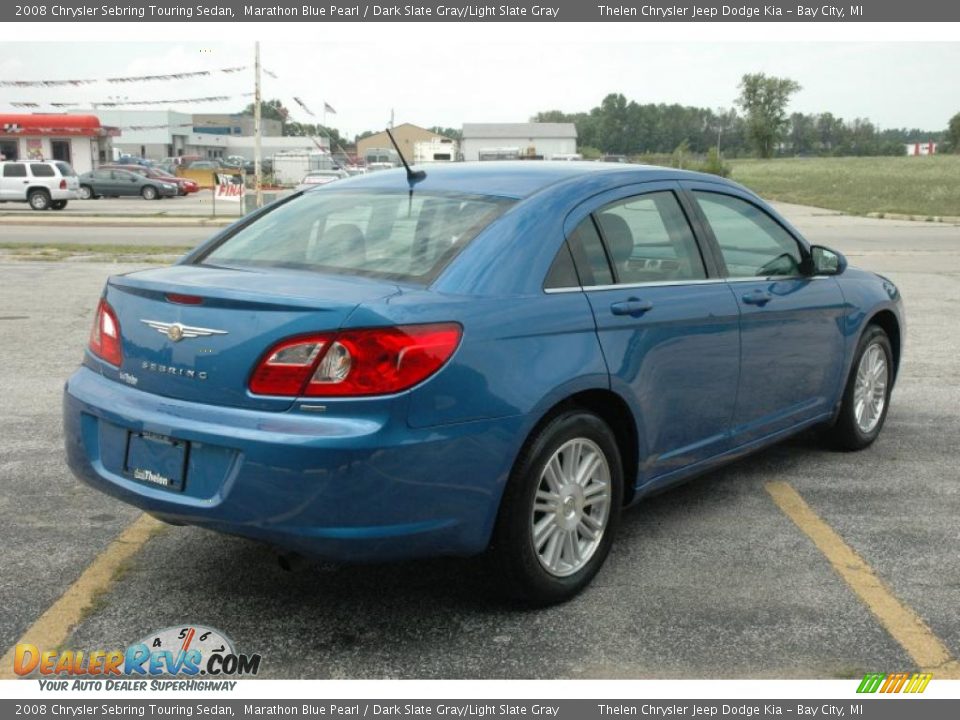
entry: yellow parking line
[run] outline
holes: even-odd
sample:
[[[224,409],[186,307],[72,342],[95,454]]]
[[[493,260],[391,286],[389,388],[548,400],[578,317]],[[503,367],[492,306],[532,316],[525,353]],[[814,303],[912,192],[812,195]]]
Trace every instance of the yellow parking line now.
[[[825,522],[809,506],[789,483],[781,481],[767,483],[766,489],[776,504],[813,542],[848,586],[856,593],[892,637],[898,642],[917,664],[921,672],[930,673],[939,678],[960,678],[960,664],[950,654],[949,650],[916,613],[898,600],[863,559]]]
[[[80,622],[88,608],[92,607],[96,599],[108,590],[114,579],[115,574],[129,558],[136,554],[157,528],[163,526],[161,522],[146,514],[140,516],[106,547],[53,605],[48,608],[19,639],[17,643],[32,643],[42,650],[53,650],[65,641],[73,628]],[[12,670],[16,644],[0,660],[0,679],[11,679],[17,677]]]

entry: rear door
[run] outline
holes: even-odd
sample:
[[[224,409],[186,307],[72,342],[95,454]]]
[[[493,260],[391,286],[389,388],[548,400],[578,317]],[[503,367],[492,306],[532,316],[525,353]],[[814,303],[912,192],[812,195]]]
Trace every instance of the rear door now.
[[[725,450],[728,443],[727,435],[734,410],[739,368],[738,308],[727,284],[717,278],[710,259],[703,258],[677,183],[650,183],[621,189],[594,198],[568,217],[568,239],[586,295],[592,306],[613,389],[629,400],[637,420],[641,450],[640,483],[680,470]]]
[[[734,425],[735,443],[742,444],[830,412],[842,371],[844,342],[843,333],[844,300],[835,278],[811,276],[805,273],[806,245],[747,194],[706,183],[687,185],[691,193],[740,308],[741,315],[742,371]]]

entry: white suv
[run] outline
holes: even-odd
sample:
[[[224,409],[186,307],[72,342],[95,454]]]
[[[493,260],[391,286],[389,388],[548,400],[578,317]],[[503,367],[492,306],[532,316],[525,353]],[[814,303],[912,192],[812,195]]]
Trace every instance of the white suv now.
[[[45,210],[49,208],[60,210],[66,207],[68,200],[79,198],[79,182],[76,172],[68,163],[61,161],[0,161],[0,202],[28,202],[33,210]]]

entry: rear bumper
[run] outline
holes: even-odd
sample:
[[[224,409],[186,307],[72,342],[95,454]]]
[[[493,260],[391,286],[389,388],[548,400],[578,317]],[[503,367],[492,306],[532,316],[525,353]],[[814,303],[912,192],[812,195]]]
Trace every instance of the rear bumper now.
[[[488,543],[502,491],[517,449],[523,417],[517,417],[413,430],[406,425],[406,402],[390,403],[400,409],[337,417],[331,412],[319,415],[296,410],[280,413],[209,406],[152,395],[104,378],[84,366],[67,381],[64,394],[64,431],[68,463],[76,476],[95,488],[168,521],[197,525],[223,532],[251,537],[331,560],[363,562],[438,555],[470,555],[483,551]],[[127,437],[130,431],[153,433],[190,441],[183,491],[174,491],[135,480],[125,466]]]

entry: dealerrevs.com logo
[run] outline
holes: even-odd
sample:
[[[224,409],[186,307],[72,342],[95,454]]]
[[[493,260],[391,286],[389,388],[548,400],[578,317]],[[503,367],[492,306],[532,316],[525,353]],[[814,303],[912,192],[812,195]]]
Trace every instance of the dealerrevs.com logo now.
[[[19,676],[37,676],[44,689],[55,690],[79,689],[102,690],[192,690],[231,690],[236,683],[228,678],[256,676],[260,669],[261,655],[237,653],[231,640],[218,630],[198,625],[171,626],[149,635],[123,649],[97,650],[46,650],[29,643],[20,643],[15,647],[14,672]]]

